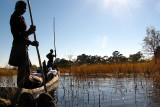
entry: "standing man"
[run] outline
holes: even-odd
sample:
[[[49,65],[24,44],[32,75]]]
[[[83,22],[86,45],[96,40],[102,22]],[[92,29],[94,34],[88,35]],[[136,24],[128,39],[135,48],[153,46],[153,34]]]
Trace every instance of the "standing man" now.
[[[49,53],[45,56],[49,59],[47,64],[47,68],[52,67],[53,69],[53,57],[56,57],[56,51],[54,56],[53,54],[53,49],[50,49],[50,53]]]
[[[17,1],[15,6],[15,10],[11,16],[10,21],[11,32],[13,36],[12,48],[11,51],[10,55],[9,62],[10,65],[18,67],[17,84],[17,86],[23,88],[27,88],[27,83],[29,79],[30,69],[31,63],[28,54],[28,49],[29,45],[36,46],[37,46],[40,44],[36,41],[30,41],[29,39],[29,35],[33,34],[35,32],[36,28],[35,26],[31,25],[29,29],[27,31],[27,26],[24,18],[23,15],[26,11],[27,5],[24,1],[20,0],[18,1]]]

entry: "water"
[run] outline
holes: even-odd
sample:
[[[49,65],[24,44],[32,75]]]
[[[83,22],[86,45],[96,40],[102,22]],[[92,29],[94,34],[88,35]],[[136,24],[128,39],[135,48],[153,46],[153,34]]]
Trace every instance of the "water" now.
[[[74,77],[67,75],[61,75],[60,79],[59,80],[59,86],[57,90],[52,93],[54,96],[55,101],[58,107],[129,107],[127,106],[134,107],[158,107],[160,104],[160,98],[159,100],[160,92],[160,86],[159,84],[154,82],[154,78],[150,77],[146,78],[142,77],[132,78],[134,77],[126,78],[92,78],[82,79]],[[7,77],[1,77],[1,81],[0,85],[9,85],[13,86],[16,85],[16,76],[15,76],[13,77],[12,78],[12,82],[11,80],[7,80]]]
[[[153,78],[144,78],[140,77],[136,78],[95,78],[84,79],[86,80],[79,79],[69,76],[62,76],[59,82],[58,95],[58,105],[61,107],[112,107],[110,106],[117,107],[129,107],[127,106],[136,107],[147,107],[156,106],[160,105],[158,100],[159,98],[157,94],[159,93],[159,89],[155,86],[154,85]]]
[[[0,76],[0,86],[9,86],[14,87],[12,86],[17,86],[17,76],[16,75],[14,76],[2,76],[4,77]]]

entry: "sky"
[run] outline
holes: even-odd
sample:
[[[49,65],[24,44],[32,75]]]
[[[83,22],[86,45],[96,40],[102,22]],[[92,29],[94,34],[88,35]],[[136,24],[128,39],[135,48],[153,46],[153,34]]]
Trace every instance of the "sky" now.
[[[74,56],[71,58],[75,59],[79,55],[84,54],[89,55],[108,56],[112,56],[113,51],[118,51],[122,54],[127,57],[131,54],[135,54],[139,51],[142,51],[142,46],[143,40],[146,35],[146,27],[154,26],[158,31],[160,28],[160,0],[30,0],[31,7],[34,25],[36,25],[36,35],[39,42],[39,50],[42,61],[47,60],[46,55],[49,53],[50,49],[54,49],[54,41],[53,18],[55,18],[55,29],[57,58],[63,58],[68,59],[69,55]],[[1,16],[0,25],[0,67],[7,66],[12,44],[13,37],[10,30],[9,20],[11,15],[14,11],[15,4],[17,0],[0,0],[0,12]],[[37,55],[36,48],[32,46],[29,46],[29,56],[32,63],[38,65],[38,59]],[[31,24],[28,7],[26,13],[23,15],[27,23],[28,29]],[[30,40],[33,41],[34,39],[33,35],[30,35]],[[26,2],[28,0],[23,0]]]

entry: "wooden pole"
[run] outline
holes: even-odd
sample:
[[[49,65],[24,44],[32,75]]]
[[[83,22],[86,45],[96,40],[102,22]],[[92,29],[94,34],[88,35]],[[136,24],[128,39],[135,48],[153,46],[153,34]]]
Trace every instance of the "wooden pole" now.
[[[44,74],[42,67],[41,60],[38,47],[37,45],[36,48],[38,57],[39,63],[40,68],[43,80],[43,81],[45,92],[47,92],[46,84]],[[29,0],[27,0],[29,9],[30,17],[32,26],[33,24],[34,26],[32,15],[31,8]],[[36,37],[36,33],[34,31],[34,40],[37,41]]]
[[[55,16],[54,18],[54,26],[53,24],[54,28],[54,44],[55,56],[56,54],[56,49],[55,36]],[[56,60],[56,57],[55,58]]]

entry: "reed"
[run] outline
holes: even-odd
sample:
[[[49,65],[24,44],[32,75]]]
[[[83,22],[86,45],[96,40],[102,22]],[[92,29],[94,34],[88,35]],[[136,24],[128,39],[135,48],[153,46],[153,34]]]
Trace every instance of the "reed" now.
[[[160,68],[159,64],[155,64],[154,62],[150,61],[151,62],[131,63],[126,63],[104,64],[84,64],[79,66],[77,65],[72,66],[70,69],[70,73],[75,76],[84,77],[101,76],[99,77],[105,76],[109,75],[107,74],[114,75],[119,75],[124,74],[122,75],[131,74],[139,74],[141,73],[149,75],[160,74]],[[62,72],[63,70],[65,74],[68,70],[64,69],[63,69],[61,68]]]
[[[58,68],[58,70],[62,73],[68,73],[70,71],[66,68]]]
[[[0,76],[10,76],[17,75],[17,70],[13,69],[0,68]]]

